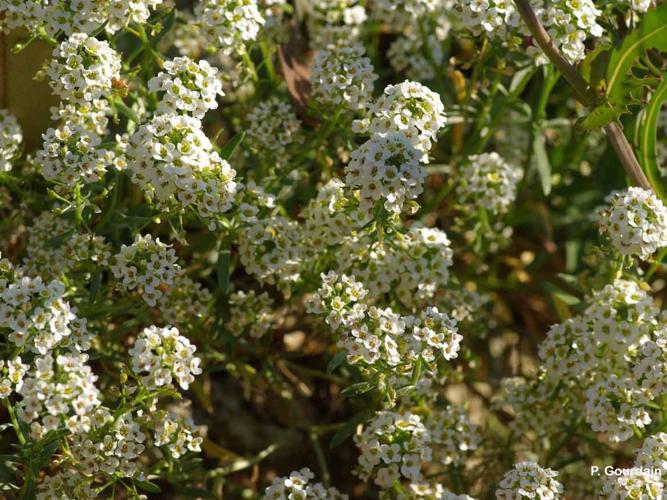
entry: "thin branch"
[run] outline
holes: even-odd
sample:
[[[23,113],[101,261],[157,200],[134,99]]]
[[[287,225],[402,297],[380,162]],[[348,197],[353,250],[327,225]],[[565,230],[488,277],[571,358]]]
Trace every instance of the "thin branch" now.
[[[595,107],[598,100],[595,94],[574,67],[562,54],[543,26],[532,7],[529,0],[515,0],[515,4],[524,22],[530,31],[534,39],[548,58],[560,72],[573,88],[578,99],[581,103],[589,107]],[[652,186],[641,168],[632,148],[619,125],[616,121],[603,127],[627,174],[633,183],[647,190],[652,190]]]

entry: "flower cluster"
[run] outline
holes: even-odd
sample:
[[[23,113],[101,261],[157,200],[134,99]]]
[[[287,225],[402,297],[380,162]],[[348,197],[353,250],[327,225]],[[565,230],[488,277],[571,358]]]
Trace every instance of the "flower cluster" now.
[[[507,472],[499,483],[496,493],[496,498],[500,500],[513,500],[519,498],[538,498],[546,500],[556,499],[560,498],[563,491],[562,485],[555,479],[559,473],[550,469],[544,469],[534,462],[522,462],[515,464],[514,469]]]
[[[636,187],[631,187],[624,191],[612,193],[608,199],[609,206],[600,210],[598,216],[600,232],[608,236],[615,250],[624,255],[637,255],[643,260],[648,260],[658,249],[667,245],[667,209],[661,200],[648,190]]]
[[[375,101],[369,108],[367,114],[364,118],[354,122],[354,130],[360,133],[383,136],[395,132],[400,132],[408,138],[415,148],[424,153],[420,161],[427,162],[432,143],[436,141],[438,132],[446,124],[446,117],[440,96],[418,82],[406,81],[400,84],[387,86],[380,98]]]
[[[516,198],[517,186],[523,176],[523,172],[520,168],[508,163],[496,153],[485,153],[483,154],[470,156],[457,173],[460,180],[456,190],[462,204],[470,207],[471,211],[475,211],[483,208],[493,214],[504,214]]]
[[[113,257],[111,268],[114,277],[118,280],[117,286],[120,290],[128,291],[137,289],[146,303],[151,306],[155,306],[157,302],[164,294],[161,289],[162,285],[171,286],[180,270],[174,250],[163,243],[157,238],[153,239],[151,234],[145,236],[137,235],[134,242],[130,245],[123,245],[119,253]]]
[[[6,110],[0,109],[0,172],[9,172],[12,168],[12,160],[18,155],[23,138],[21,129],[15,117]]]
[[[555,0],[548,2],[541,0],[531,0],[533,7],[552,38],[563,53],[572,63],[584,59],[585,53],[584,41],[590,36],[599,38],[603,33],[603,29],[597,21],[601,13],[592,0],[573,2],[569,0]],[[483,33],[489,37],[498,39],[511,49],[519,49],[521,41],[521,37],[527,30],[522,27],[520,16],[513,3],[502,0],[483,1],[479,0],[464,0],[457,3],[463,23],[476,35]],[[534,48],[533,53],[540,54],[539,49]]]
[[[55,356],[49,352],[34,359],[19,391],[22,399],[19,404],[21,420],[29,424],[32,436],[38,438],[50,431],[56,430],[64,424],[71,432],[87,432],[91,426],[91,415],[96,407],[100,405],[100,394],[95,384],[97,377],[87,363],[89,356],[84,353],[69,353]]]
[[[656,329],[660,316],[650,297],[636,283],[617,279],[613,284],[608,285],[593,296],[589,305],[581,314],[551,328],[540,349],[540,354],[549,386],[566,383],[573,391],[583,389],[584,393],[575,398],[593,429],[598,432],[605,432],[609,441],[621,441],[631,438],[634,428],[643,428],[651,422],[648,405],[652,399],[660,395],[662,382],[658,381],[661,371],[652,373],[656,361],[661,358],[661,334]]]
[[[147,82],[150,91],[162,93],[162,97],[158,109],[162,113],[179,113],[190,114],[196,118],[201,119],[210,110],[218,108],[217,96],[223,96],[222,83],[217,75],[218,70],[210,65],[206,60],[197,62],[187,57],[178,57],[164,63],[164,70]]]
[[[392,133],[374,136],[351,153],[350,160],[345,169],[345,182],[347,187],[351,189],[358,189],[360,198],[360,210],[371,214],[376,207],[376,203],[381,200],[384,207],[388,212],[401,213],[407,201],[415,199],[422,191],[425,174],[420,162],[423,155],[421,151],[413,146],[408,137],[401,133]]]
[[[481,437],[478,427],[472,423],[463,408],[455,406],[450,406],[444,410],[433,412],[425,422],[430,434],[435,457],[442,463],[446,465],[453,464],[458,465],[463,464],[468,454],[477,449],[481,442]]]
[[[228,54],[245,51],[245,44],[256,39],[265,21],[259,9],[257,0],[204,0],[195,7],[195,16],[197,17],[202,34],[206,37],[210,45]]]
[[[234,336],[239,337],[246,334],[253,338],[261,338],[271,329],[274,319],[274,315],[272,307],[274,302],[265,291],[258,295],[253,289],[247,292],[239,290],[230,295],[229,301],[230,305],[230,317],[225,326]]]
[[[129,351],[132,361],[133,372],[140,377],[142,384],[149,389],[155,389],[166,386],[170,386],[174,378],[182,389],[187,390],[189,386],[194,380],[194,375],[201,374],[200,359],[194,355],[196,348],[187,338],[180,335],[178,329],[171,327],[159,328],[155,326],[151,326],[142,331]]]
[[[247,134],[250,147],[260,154],[282,162],[287,148],[292,144],[301,142],[301,123],[288,103],[275,97],[261,103],[248,114],[248,127]]]
[[[315,476],[309,468],[304,468],[300,470],[291,472],[288,477],[281,477],[275,478],[271,484],[265,491],[263,499],[267,500],[294,499],[300,498],[318,500],[346,500],[348,496],[340,493],[335,487],[327,488],[320,483],[312,483],[311,481]]]
[[[191,416],[187,415],[181,415],[182,411],[178,411],[186,408],[183,406],[174,410],[160,410],[153,416],[154,428],[154,441],[156,446],[165,447],[168,451],[172,458],[177,459],[188,452],[200,452],[203,437],[199,435],[199,431],[195,426]]]
[[[17,357],[11,360],[0,360],[0,399],[6,398],[12,394],[12,391],[20,391],[23,384],[23,379],[29,367],[23,363],[20,357]]]
[[[411,413],[400,413],[389,411],[383,411],[378,413],[365,425],[361,434],[355,435],[354,440],[360,452],[359,461],[356,472],[362,480],[371,480],[381,488],[390,488],[396,480],[400,480],[402,476],[412,482],[419,482],[423,479],[422,464],[432,459],[431,436],[419,416]]]
[[[62,99],[70,103],[84,105],[98,99],[111,96],[113,81],[120,78],[121,58],[105,41],[100,41],[83,33],[74,33],[54,49],[53,56],[47,70],[54,93]]]
[[[447,234],[440,229],[420,227],[414,224],[408,232],[397,236],[394,245],[382,245],[372,242],[367,237],[347,238],[338,260],[339,269],[360,279],[373,295],[394,294],[405,305],[415,307],[426,305],[444,285],[448,283],[453,254]],[[348,235],[351,221],[346,224],[339,223],[334,227],[339,230],[341,235]],[[401,272],[405,269],[410,269],[409,273]],[[338,217],[331,222],[338,222]]]
[[[68,35],[80,32],[91,33],[103,26],[108,33],[114,33],[121,29],[129,23],[145,23],[150,15],[150,10],[162,4],[164,0],[83,0],[73,3],[68,0],[11,0],[3,3],[3,10],[6,9],[6,17],[4,23],[8,29],[24,26],[37,33],[42,27],[48,35],[55,36],[61,31]]]
[[[43,148],[37,152],[36,159],[42,169],[42,174],[47,180],[59,182],[66,185],[71,185],[81,181],[85,183],[91,183],[100,180],[108,170],[118,164],[118,159],[113,151],[101,148],[101,139],[99,135],[79,124],[66,122],[55,128],[49,128],[43,135]]]
[[[344,46],[356,41],[360,38],[362,24],[366,21],[368,16],[363,3],[358,0],[313,0],[310,4],[307,21],[311,47],[315,49],[329,49],[337,45]]]
[[[349,363],[363,362],[366,366],[378,368],[388,367],[393,371],[411,371],[413,365],[421,360],[431,364],[441,357],[449,361],[457,357],[462,336],[458,334],[455,321],[434,307],[425,308],[418,317],[408,316],[403,317],[388,308],[368,307],[361,301],[368,293],[361,283],[345,275],[339,276],[331,270],[328,274],[322,274],[322,285],[315,296],[311,298],[308,305],[312,312],[325,315],[325,321],[331,328],[342,330],[339,345],[347,351]]]
[[[212,218],[230,209],[238,185],[234,180],[236,173],[225,159],[221,158],[201,128],[199,119],[183,115],[161,114],[153,117],[151,121],[139,127],[132,136],[127,151],[128,161],[133,180],[156,199],[159,205],[168,208],[186,208],[192,206],[195,211],[204,218]]]
[[[76,317],[69,304],[64,299],[66,290],[64,284],[58,281],[46,283],[40,278],[23,277],[10,271],[9,276],[5,277],[4,270],[0,270],[0,329],[9,330],[8,339],[18,347],[45,354],[72,333],[71,324]],[[2,266],[8,266],[7,261],[2,261]]]
[[[366,108],[371,100],[374,82],[377,78],[370,60],[366,57],[364,48],[359,44],[347,47],[336,47],[329,50],[320,50],[316,56],[311,76],[312,92],[312,98],[320,103],[334,107],[344,106],[354,110]]]
[[[248,225],[240,233],[239,242],[239,257],[247,272],[254,275],[261,283],[274,284],[286,292],[292,284],[299,280],[302,251],[299,244],[300,238],[299,226],[293,221],[283,216],[266,214],[258,217],[253,215],[247,219]],[[258,208],[249,206],[245,208]]]

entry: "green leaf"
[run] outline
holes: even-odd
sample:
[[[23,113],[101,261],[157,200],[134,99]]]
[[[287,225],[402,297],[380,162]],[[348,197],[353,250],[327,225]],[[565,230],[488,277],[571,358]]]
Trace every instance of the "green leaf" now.
[[[225,160],[229,160],[236,149],[244,139],[246,133],[247,132],[243,131],[233,136],[222,148],[220,152],[220,156]]]
[[[329,374],[333,373],[345,360],[348,354],[344,351],[340,351],[331,359],[327,366],[326,373]]]
[[[592,130],[604,127],[604,126],[617,120],[627,109],[625,105],[616,105],[610,102],[607,102],[596,107],[586,116],[582,119],[579,119],[576,124],[576,128],[586,131]]]
[[[667,200],[667,190],[662,179],[657,162],[656,142],[657,140],[658,122],[663,104],[667,99],[667,78],[658,87],[653,94],[649,102],[640,125],[640,135],[639,139],[640,161],[645,172],[651,184],[656,192],[663,200]]]
[[[582,76],[594,89],[602,79],[603,80],[606,74],[606,69],[608,68],[611,46],[609,43],[599,43],[594,49],[590,51],[579,65],[579,71]]]
[[[141,120],[135,112],[135,111],[128,107],[123,101],[119,99],[115,99],[113,104],[117,109],[120,113],[122,115],[127,119],[139,125],[141,124]]]
[[[357,426],[366,419],[366,413],[367,412],[363,411],[356,414],[349,420],[342,425],[339,430],[335,433],[330,441],[329,446],[330,449],[336,448],[338,446],[354,433]]]
[[[357,396],[368,392],[372,390],[375,386],[375,384],[370,382],[360,382],[351,385],[342,390],[341,393],[342,394],[349,397]]]
[[[160,487],[154,483],[150,481],[139,481],[135,480],[134,483],[137,487],[145,491],[152,493],[159,493],[162,491]]]
[[[622,40],[623,41],[612,50],[607,71],[607,95],[610,101],[617,104],[622,103],[627,99],[631,85],[633,67],[638,59],[649,49],[656,49],[662,51],[667,51],[667,2],[647,12],[638,27]]]
[[[551,180],[551,167],[546,149],[545,140],[543,132],[540,130],[535,133],[533,141],[533,156],[541,183],[543,192],[546,196],[550,194],[552,185]]]

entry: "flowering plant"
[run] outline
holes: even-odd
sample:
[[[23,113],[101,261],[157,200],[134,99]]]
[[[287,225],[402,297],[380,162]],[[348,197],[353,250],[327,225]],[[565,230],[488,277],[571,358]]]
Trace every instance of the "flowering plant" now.
[[[647,0],[0,0],[0,498],[51,499],[123,498],[384,499],[664,498],[667,493],[667,188],[667,37],[667,1]]]

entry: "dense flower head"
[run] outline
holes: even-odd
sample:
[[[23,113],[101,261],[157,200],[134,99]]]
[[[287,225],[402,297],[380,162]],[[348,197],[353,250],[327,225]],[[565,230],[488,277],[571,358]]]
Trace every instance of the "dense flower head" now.
[[[457,189],[461,203],[469,205],[473,210],[483,208],[494,214],[501,214],[507,211],[516,198],[517,186],[523,175],[522,169],[506,162],[501,156],[494,152],[470,156],[457,174],[460,180]]]
[[[420,163],[422,152],[416,149],[404,133],[391,133],[374,136],[351,153],[349,162],[345,168],[345,181],[347,188],[359,190],[360,199],[360,209],[371,213],[380,200],[387,211],[399,214],[403,209],[406,202],[415,199],[422,192],[425,173]]]
[[[374,82],[377,78],[369,58],[365,56],[365,51],[362,45],[354,45],[347,47],[337,47],[330,50],[322,50],[317,53],[311,75],[312,93],[312,98],[319,103],[334,107],[343,106],[354,110],[366,108],[371,100]]]
[[[126,413],[115,419],[107,407],[97,406],[90,416],[91,426],[88,432],[74,434],[70,446],[75,465],[78,472],[93,481],[96,475],[112,474],[124,477],[141,479],[146,477],[140,467],[140,461],[146,446],[146,435],[141,429],[138,419],[131,413]]]
[[[216,100],[218,96],[223,96],[222,84],[218,76],[218,69],[211,66],[206,60],[195,61],[187,57],[177,57],[164,63],[163,70],[158,75],[149,80],[148,85],[149,90],[161,93],[161,100],[157,111],[163,113],[180,113],[189,114],[201,120],[207,111],[218,108],[218,104]]]
[[[261,155],[277,159],[280,162],[284,161],[283,157],[287,149],[291,144],[301,142],[301,123],[289,104],[277,97],[273,97],[257,105],[247,116],[248,126],[247,134],[250,147]]]
[[[234,180],[237,172],[214,149],[212,144],[201,128],[201,122],[197,119],[189,116],[170,114],[161,114],[153,117],[151,121],[139,127],[132,136],[127,150],[128,162],[133,181],[154,197],[160,206],[183,208],[191,207],[204,218],[212,218],[230,209],[238,185]]]
[[[420,161],[427,162],[428,158],[427,154],[430,150],[433,142],[437,141],[437,134],[446,122],[444,107],[439,95],[417,82],[406,81],[399,84],[387,86],[381,96],[370,107],[366,116],[362,119],[355,121],[354,127],[357,132],[383,136],[395,132],[402,132],[417,149],[424,153]]]
[[[553,327],[540,348],[540,356],[544,363],[545,379],[550,385],[565,383],[572,387],[572,391],[582,391],[572,402],[585,416],[587,421],[596,432],[605,432],[608,440],[615,442],[627,440],[633,435],[633,428],[643,428],[651,422],[649,403],[663,391],[660,379],[661,371],[658,364],[662,354],[660,346],[662,335],[657,327],[661,319],[657,308],[648,294],[635,282],[619,279],[594,294],[588,306],[581,314]]]
[[[71,353],[55,355],[50,352],[32,360],[30,369],[26,375],[19,393],[22,398],[19,405],[21,420],[29,424],[31,433],[35,438],[39,438],[49,431],[56,430],[64,424],[71,432],[87,432],[91,427],[91,416],[95,408],[101,404],[99,391],[95,385],[97,377],[87,363],[90,356],[84,353]]]
[[[80,124],[63,123],[56,128],[49,128],[43,135],[43,148],[37,152],[36,159],[42,170],[42,174],[47,180],[59,182],[70,186],[78,181],[89,183],[100,180],[108,170],[116,165],[117,157],[113,151],[101,147],[101,137]]]
[[[434,12],[439,8],[445,8],[446,4],[446,0],[381,0],[373,2],[372,13],[373,17],[387,24],[395,31],[401,31],[408,25]]]
[[[9,172],[12,168],[12,161],[19,152],[21,144],[23,139],[22,130],[15,117],[6,110],[0,108],[0,172]]]
[[[431,437],[419,416],[411,413],[401,413],[390,411],[383,411],[378,413],[365,425],[361,434],[355,435],[354,440],[359,450],[360,454],[356,472],[362,480],[372,481],[381,488],[390,488],[395,481],[404,478],[413,482],[421,481],[423,477],[422,470],[422,463],[432,460]]]
[[[404,234],[397,237],[393,245],[383,245],[371,242],[368,237],[346,238],[344,248],[339,252],[338,265],[341,272],[352,274],[361,280],[373,295],[395,294],[402,303],[413,308],[430,304],[436,293],[448,284],[453,255],[449,238],[442,229],[421,227],[415,224]],[[339,226],[343,232],[346,226]]]
[[[639,467],[650,468],[656,468],[661,469],[663,474],[667,471],[667,434],[663,432],[659,432],[646,438],[639,449],[637,451],[637,455],[635,465]]]
[[[559,475],[555,470],[543,468],[535,462],[521,462],[516,464],[513,469],[505,473],[504,477],[499,483],[496,493],[496,498],[500,500],[514,500],[518,498],[538,498],[546,500],[556,499],[560,498],[563,491],[562,485],[555,478]]]
[[[478,448],[481,442],[482,438],[477,425],[473,424],[463,408],[455,406],[450,406],[440,411],[435,411],[426,419],[426,425],[430,433],[434,450],[434,457],[442,463],[447,465],[452,464],[462,464],[468,455]]]
[[[362,300],[369,292],[355,278],[331,272],[321,275],[322,284],[319,290],[308,302],[308,307],[311,312],[325,316],[325,321],[333,330],[341,330],[338,345],[346,351],[348,362],[352,364],[360,363],[370,368],[381,370],[388,369],[395,373],[410,373],[414,365],[422,360],[429,364],[441,359],[450,360],[457,357],[462,337],[457,330],[455,321],[434,307],[425,308],[418,316],[402,316],[391,309],[372,306],[368,307]]]
[[[2,399],[10,396],[13,391],[20,391],[23,384],[23,379],[30,366],[23,364],[20,355],[15,358],[10,360],[4,360],[0,359],[0,399]]]
[[[75,33],[63,41],[59,46],[54,49],[51,61],[47,69],[47,73],[54,93],[63,100],[73,104],[85,104],[99,98],[111,96],[113,80],[120,78],[121,60],[119,54],[114,51],[106,41],[100,41],[83,33]]]
[[[247,272],[255,276],[260,282],[277,285],[285,293],[293,283],[300,279],[300,266],[302,259],[302,251],[299,244],[300,238],[300,229],[297,223],[285,217],[278,215],[262,214],[247,222],[247,226],[239,234],[239,253],[240,259]]]
[[[609,476],[604,478],[603,488],[601,493],[606,498],[613,500],[628,499],[657,500],[663,498],[664,486],[659,475],[653,474],[643,471],[639,471],[631,474]]]
[[[624,255],[637,255],[643,260],[648,260],[658,249],[667,245],[667,209],[661,200],[648,190],[636,187],[631,187],[624,191],[612,193],[608,199],[609,206],[600,210],[598,216],[600,232],[608,236],[615,250]]]
[[[189,409],[182,405],[174,409],[164,410],[158,411],[153,417],[153,422],[155,427],[154,436],[154,441],[156,446],[164,447],[173,458],[177,459],[187,453],[192,452],[196,453],[200,452],[203,439],[188,412]]]
[[[289,476],[275,478],[271,484],[265,489],[263,500],[298,499],[327,500],[346,500],[348,496],[340,493],[337,489],[332,487],[326,488],[322,483],[316,482],[311,482],[315,476],[310,469],[306,467],[299,470],[291,472]]]
[[[8,331],[8,339],[18,347],[37,352],[43,355],[56,346],[72,333],[71,324],[76,317],[69,304],[64,298],[66,290],[64,284],[58,281],[44,282],[40,277],[32,278],[14,274],[8,280],[0,275],[0,329]]]
[[[311,47],[315,49],[329,49],[338,45],[342,47],[358,40],[361,34],[361,28],[368,16],[362,1],[356,0],[313,0],[308,11],[307,25],[309,31]]]
[[[130,245],[123,245],[120,250],[113,258],[111,268],[114,277],[118,280],[117,287],[124,291],[138,290],[145,302],[151,306],[155,306],[157,302],[163,295],[161,288],[162,285],[170,286],[174,284],[175,279],[180,269],[174,249],[169,247],[157,238],[153,239],[151,234],[145,236],[137,235],[134,242]]]
[[[591,0],[585,0],[574,2],[570,0],[531,0],[531,4],[551,37],[566,57],[573,63],[585,58],[585,41],[589,36],[598,37],[603,34],[603,27],[597,22],[601,12]],[[520,16],[513,2],[502,0],[464,0],[456,3],[464,24],[476,35],[483,34],[490,38],[499,40],[510,49],[520,50],[523,35],[527,33],[526,28],[522,26]],[[530,53],[542,57],[539,49],[532,47]]]
[[[79,32],[91,33],[103,26],[108,33],[115,33],[129,23],[145,23],[150,15],[150,10],[162,4],[164,0],[81,0],[74,2],[70,0],[10,0],[3,3],[3,9],[7,9],[4,23],[9,29],[20,26],[25,26],[37,33],[42,26],[48,35],[54,36],[61,31],[68,35]]]
[[[189,386],[194,380],[194,376],[201,373],[200,359],[194,355],[196,348],[186,337],[180,335],[178,329],[168,326],[164,328],[150,326],[141,332],[129,352],[132,359],[132,368],[135,374],[139,376],[143,385],[150,389],[154,389],[171,385],[173,378],[183,390],[187,390]]]
[[[245,44],[256,39],[265,21],[259,9],[257,0],[204,0],[197,4],[195,11],[202,33],[207,39],[210,45],[226,53],[241,52],[245,50]]]
[[[229,300],[230,306],[230,317],[225,327],[235,336],[239,337],[243,335],[248,335],[253,338],[260,338],[270,331],[274,320],[274,315],[273,308],[274,302],[266,291],[258,294],[255,290],[244,291],[239,290],[232,293]]]

